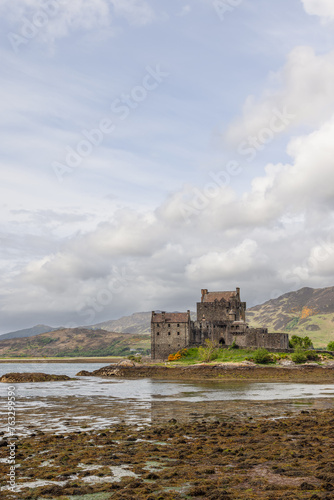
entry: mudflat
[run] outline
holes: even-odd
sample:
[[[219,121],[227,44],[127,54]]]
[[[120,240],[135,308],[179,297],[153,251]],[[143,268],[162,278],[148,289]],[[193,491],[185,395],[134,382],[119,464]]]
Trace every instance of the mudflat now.
[[[276,419],[271,417],[248,418],[223,416],[219,419],[181,422],[173,418],[167,422],[138,427],[131,425],[118,424],[102,431],[80,431],[57,435],[38,432],[28,437],[18,437],[16,461],[21,465],[17,470],[17,493],[3,489],[1,493],[3,499],[57,499],[112,500],[121,499],[156,500],[206,499],[210,500],[255,499],[277,500],[294,499],[334,499],[334,450],[332,445],[334,409],[304,409],[297,413]],[[6,444],[1,442],[0,453],[1,486],[5,486],[8,466],[3,460],[7,455]]]

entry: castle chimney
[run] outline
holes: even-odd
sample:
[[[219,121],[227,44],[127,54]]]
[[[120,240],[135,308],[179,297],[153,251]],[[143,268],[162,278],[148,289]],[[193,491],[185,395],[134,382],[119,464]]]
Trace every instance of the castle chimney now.
[[[165,311],[163,311],[161,312],[162,316],[162,322],[165,322]]]
[[[204,302],[204,297],[208,292],[208,290],[206,289],[202,289],[201,292],[201,302]]]
[[[237,287],[236,290],[237,295],[240,297],[240,287]]]

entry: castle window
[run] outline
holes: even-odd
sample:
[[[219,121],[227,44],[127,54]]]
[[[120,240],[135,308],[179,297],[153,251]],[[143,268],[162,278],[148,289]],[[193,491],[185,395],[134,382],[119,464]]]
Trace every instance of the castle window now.
[[[177,332],[177,335],[180,335],[180,332]]]
[[[171,332],[168,332],[169,337],[171,334]]]
[[[177,325],[178,328],[180,326],[178,322]]]
[[[157,336],[161,335],[159,334],[161,333],[157,332]]]
[[[160,326],[158,322],[157,325],[158,328]]]
[[[169,329],[171,325],[169,323],[168,325]]]

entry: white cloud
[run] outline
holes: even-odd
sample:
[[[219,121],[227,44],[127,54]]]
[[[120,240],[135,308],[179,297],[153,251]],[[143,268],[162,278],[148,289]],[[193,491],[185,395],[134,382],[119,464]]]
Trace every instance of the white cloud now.
[[[286,64],[275,77],[275,82],[281,82],[279,90],[270,84],[259,99],[249,95],[244,103],[242,116],[238,118],[229,126],[224,135],[225,140],[232,145],[240,145],[241,142],[245,141],[243,148],[245,150],[251,136],[260,139],[264,130],[272,130],[275,136],[299,125],[317,126],[331,116],[334,104],[334,51],[324,55],[316,55],[312,47],[301,46],[296,48],[288,55]]]
[[[311,15],[316,15],[321,17],[325,20],[334,20],[334,5],[332,0],[301,0],[306,12]]]
[[[38,0],[2,0],[0,7],[0,12],[4,18],[8,19],[9,24],[7,36],[12,46],[15,51],[32,40],[36,40],[44,42],[53,42],[57,39],[67,37],[73,32],[79,30],[88,31],[98,28],[115,28],[114,18],[125,18],[130,24],[145,25],[153,21],[155,17],[154,12],[145,0],[73,0],[69,2],[62,0],[46,0],[42,2]]]
[[[140,0],[110,0],[114,8],[116,15],[122,16],[126,18],[130,24],[139,25],[145,25],[151,23],[155,19],[155,15],[153,10],[146,1]]]
[[[249,275],[251,272],[260,268],[259,261],[263,264],[257,255],[258,246],[256,242],[247,238],[239,245],[231,249],[224,252],[210,252],[197,258],[192,259],[186,270],[187,277],[191,280],[204,282],[208,280],[213,281],[230,279],[237,275],[243,274]]]

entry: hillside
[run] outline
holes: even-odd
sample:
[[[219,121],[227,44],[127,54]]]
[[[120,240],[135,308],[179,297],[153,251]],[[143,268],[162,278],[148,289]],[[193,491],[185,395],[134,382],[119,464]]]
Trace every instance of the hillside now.
[[[270,300],[261,305],[250,308],[247,312],[247,320],[251,326],[266,326],[270,331],[285,332],[292,334],[301,335],[310,337],[316,347],[326,347],[329,341],[334,340],[334,287],[315,289],[306,287],[297,291],[287,293],[275,299]]]
[[[150,335],[151,312],[138,312],[128,316],[124,316],[116,320],[111,320],[93,325],[86,328],[99,329],[103,329],[103,330],[121,333],[130,333],[140,335]]]
[[[125,316],[120,318],[116,320],[111,320],[87,327],[85,328],[99,329],[103,329],[109,331],[124,333],[130,333],[138,335],[150,335],[151,319],[151,312],[138,312],[129,316]],[[196,315],[194,312],[191,312],[191,319],[195,319]]]
[[[127,355],[136,351],[146,353],[150,346],[150,337],[145,335],[120,334],[116,332],[108,332],[104,330],[93,330],[82,328],[64,329],[66,328],[30,337],[10,339],[0,341],[0,357],[55,357],[68,356],[73,357],[80,356],[84,357],[93,356],[106,356]]]
[[[35,325],[33,327],[7,333],[0,336],[0,341],[7,339],[18,338],[29,337],[43,333],[44,333],[55,330],[57,329],[46,325]]]

